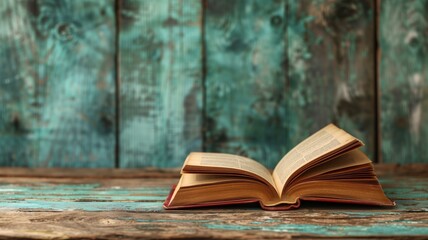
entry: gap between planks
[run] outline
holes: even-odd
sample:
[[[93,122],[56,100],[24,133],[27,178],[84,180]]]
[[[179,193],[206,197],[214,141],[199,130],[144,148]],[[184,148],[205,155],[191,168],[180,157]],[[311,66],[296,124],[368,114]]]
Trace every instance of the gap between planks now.
[[[94,179],[117,178],[176,178],[180,177],[180,168],[139,168],[127,169],[99,168],[95,169],[81,168],[15,168],[7,167],[5,168],[0,168],[0,177],[26,177],[41,178],[39,177],[48,178],[87,178]],[[379,175],[411,174],[413,177],[418,175],[425,176],[428,172],[428,164],[410,164],[406,165],[392,164],[374,164],[376,174]]]
[[[84,178],[91,179],[124,178],[128,179],[133,178],[178,178],[180,175],[180,169],[176,168],[161,169],[155,168],[127,169],[112,169],[101,168],[97,169],[79,168],[0,168],[0,177],[19,177],[42,178]]]

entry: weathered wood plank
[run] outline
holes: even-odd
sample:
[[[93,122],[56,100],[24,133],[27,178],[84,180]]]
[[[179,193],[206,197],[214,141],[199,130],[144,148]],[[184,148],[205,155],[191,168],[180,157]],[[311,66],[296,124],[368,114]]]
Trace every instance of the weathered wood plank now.
[[[291,123],[288,118],[291,114],[284,99],[284,91],[286,79],[284,66],[286,65],[285,59],[286,43],[284,39],[287,24],[285,13],[285,1],[272,1],[268,4],[264,1],[246,1],[208,0],[205,7],[206,69],[206,80],[205,84],[206,92],[206,139],[205,146],[208,151],[215,151],[246,155],[272,167],[279,161],[284,153],[290,148],[289,137]]]
[[[387,195],[397,202],[397,208],[383,208],[321,203],[304,203],[300,209],[286,212],[262,211],[257,205],[235,206],[229,207],[166,211],[161,208],[162,202],[168,193],[170,184],[175,183],[177,179],[109,179],[53,178],[22,178],[0,177],[0,237],[31,238],[43,239],[50,238],[124,238],[136,239],[145,237],[152,238],[168,238],[173,237],[246,239],[306,237],[310,238],[353,237],[401,238],[405,237],[424,238],[428,233],[428,180],[425,175],[414,176],[399,173],[379,176]]]
[[[102,1],[91,0],[79,1],[66,0],[62,1],[12,1],[0,1],[0,15],[4,17],[0,23],[0,63],[1,67],[0,76],[0,164],[8,166],[53,167],[114,167],[114,128],[115,124],[114,109],[114,41],[115,30],[114,0]]]
[[[180,168],[142,168],[126,169],[110,168],[104,169],[100,168],[94,169],[86,169],[80,168],[76,169],[62,168],[8,168],[2,167],[0,170],[0,177],[14,177],[37,178],[76,178],[80,179],[85,178],[100,179],[105,178],[105,179],[128,178],[175,178],[180,177]],[[420,167],[414,167],[420,170]]]
[[[169,167],[176,167],[181,166],[187,154],[191,151],[200,150],[202,142],[201,133],[202,103],[202,65],[201,2],[197,0],[185,1],[162,0],[158,1],[141,1],[125,0],[120,2],[120,84],[120,167],[141,167],[146,166]]]
[[[207,1],[206,12],[207,62],[206,90],[207,140],[206,145],[208,150],[234,153],[249,156],[273,167],[285,153],[309,135],[330,122],[335,123],[361,139],[367,144],[366,152],[373,158],[375,149],[374,40],[373,3],[367,0],[346,2],[340,1],[275,1],[268,4],[264,1]]]
[[[100,179],[108,179],[141,178],[180,178],[180,168],[141,168],[129,169],[131,168],[114,169],[110,168],[106,169],[87,169],[81,168],[77,169],[61,168],[30,168],[2,167],[0,170],[0,177],[23,178],[40,178],[47,179],[45,178],[80,179]],[[390,177],[396,175],[402,175],[425,176],[428,172],[428,165],[421,163],[419,164],[407,164],[402,166],[397,164],[374,164],[375,172],[379,174]]]
[[[427,146],[428,136],[428,90],[428,0],[418,0],[410,2],[396,1],[380,1],[380,24],[379,39],[381,52],[380,57],[381,116],[382,160],[386,162],[403,163],[428,162],[428,150]]]
[[[345,1],[336,0],[314,1],[307,0],[299,1],[288,0],[287,35],[288,50],[287,54],[288,60],[287,85],[284,96],[288,105],[290,116],[289,146],[293,146],[311,133],[330,122],[334,123],[362,140],[366,145],[363,149],[371,159],[375,161],[376,135],[375,74],[375,36],[374,29],[375,25],[374,6],[373,1],[369,0]]]
[[[335,213],[315,212],[315,211],[303,213],[298,211],[283,213],[264,213],[251,211],[245,212],[231,212],[218,215],[214,212],[183,213],[169,214],[121,212],[92,212],[70,211],[68,212],[2,212],[0,223],[4,227],[0,229],[0,236],[43,239],[52,238],[107,239],[105,238],[136,239],[146,238],[153,239],[180,238],[209,239],[278,239],[303,238],[316,239],[320,238],[329,239],[336,237],[343,237],[347,239],[360,238],[415,239],[425,239],[428,231],[426,220],[427,213],[385,214],[370,211],[360,214],[347,211]],[[408,223],[404,220],[399,217],[406,218]]]

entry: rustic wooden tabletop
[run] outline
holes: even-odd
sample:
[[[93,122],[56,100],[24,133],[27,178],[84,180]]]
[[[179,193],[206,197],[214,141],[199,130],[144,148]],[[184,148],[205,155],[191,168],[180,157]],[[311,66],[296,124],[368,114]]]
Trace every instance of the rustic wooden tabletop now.
[[[173,170],[114,170],[100,169],[96,170],[68,169],[0,169],[0,239],[10,237],[18,239],[34,238],[38,239],[61,238],[65,239],[88,238],[94,239],[115,238],[131,239],[148,238],[222,238],[230,239],[289,238],[328,238],[335,237],[358,238],[362,237],[385,238],[406,238],[411,237],[423,239],[428,237],[428,169],[427,165],[400,167],[392,165],[375,166],[381,182],[387,195],[398,203],[395,208],[385,208],[305,202],[299,210],[281,212],[275,211],[270,212],[261,210],[257,205],[233,206],[229,207],[166,211],[162,209],[162,204],[169,191],[170,185],[177,182],[178,174]]]

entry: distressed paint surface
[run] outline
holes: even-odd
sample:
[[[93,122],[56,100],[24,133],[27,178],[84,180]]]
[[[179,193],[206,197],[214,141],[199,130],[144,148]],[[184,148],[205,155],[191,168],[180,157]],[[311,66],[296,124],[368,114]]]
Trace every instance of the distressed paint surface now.
[[[428,151],[427,147],[428,135],[428,128],[426,124],[428,120],[428,32],[428,1],[422,0],[410,1],[412,2],[394,1],[380,1],[380,34],[379,38],[380,46],[380,77],[381,109],[382,158],[383,162],[406,163],[423,162],[428,163]]]
[[[206,84],[206,114],[207,142],[205,143],[208,150],[234,153],[248,156],[258,160],[270,167],[274,167],[284,154],[312,133],[332,121],[364,141],[367,145],[366,151],[373,159],[375,148],[374,49],[374,35],[373,6],[371,1],[277,1],[267,4],[263,1],[254,1],[250,3],[242,1],[207,1],[206,8],[207,69]]]
[[[145,237],[156,238],[186,237],[193,238],[222,238],[247,239],[305,237],[315,238],[322,237],[378,237],[399,238],[413,236],[422,238],[428,234],[428,180],[423,171],[416,173],[377,172],[387,195],[398,203],[396,208],[384,208],[349,205],[304,202],[300,209],[291,211],[263,211],[257,205],[251,205],[166,211],[162,209],[162,203],[169,191],[169,186],[177,182],[178,178],[137,178],[129,179],[126,172],[121,173],[126,178],[120,178],[118,174],[114,174],[115,178],[69,178],[0,177],[0,237],[32,238],[43,239],[56,237],[67,238],[127,238],[136,239]]]
[[[288,46],[287,50],[288,66],[286,91],[284,91],[285,101],[293,120],[289,122],[289,147],[293,146],[331,121],[363,141],[366,145],[363,149],[371,159],[375,161],[375,140],[376,136],[375,127],[376,116],[375,97],[375,87],[374,12],[373,1],[369,0],[342,1],[336,0],[314,1],[305,0],[301,1],[288,0],[287,33],[286,37]]]
[[[142,212],[161,211],[163,202],[170,189],[168,188],[177,180],[165,178],[167,180],[153,179],[133,179],[113,178],[103,179],[67,178],[62,177],[58,178],[53,177],[48,180],[42,178],[15,178],[19,180],[14,182],[13,178],[0,178],[0,211],[7,211],[19,209],[21,211],[71,211],[69,210],[97,212],[98,211],[138,211]]]
[[[6,184],[0,185],[1,203],[0,210],[16,209],[27,210],[43,210],[56,211],[73,210],[96,211],[110,211],[114,210],[129,211],[142,211],[159,210],[162,206],[162,202],[170,190],[166,188],[125,188],[118,186],[113,186],[105,188],[96,183],[88,184],[47,184],[24,186],[13,184]]]
[[[395,0],[380,1],[379,43],[380,47],[380,92],[375,93],[375,32],[374,1],[303,0],[251,1],[198,0],[184,1],[166,0],[152,1],[121,0],[117,17],[114,0],[98,1],[2,0],[0,4],[0,14],[5,17],[0,26],[0,165],[39,167],[114,167],[115,133],[119,133],[119,167],[180,167],[188,152],[202,150],[227,152],[249,156],[272,168],[285,153],[307,136],[329,122],[333,122],[366,142],[365,152],[374,160],[376,151],[382,152],[383,161],[401,163],[428,162],[425,146],[428,136],[428,127],[423,126],[427,118],[427,42],[426,38],[428,2],[420,0],[407,4]],[[381,147],[375,150],[376,94],[381,97]],[[119,116],[115,116],[115,91],[119,91]],[[115,71],[119,71],[119,88],[115,89]],[[114,49],[116,37],[119,41],[119,49]],[[116,53],[119,57],[118,66],[114,62]],[[121,120],[116,130],[116,119]],[[120,29],[116,30],[116,18]]]
[[[0,165],[13,166],[44,167],[114,167],[114,107],[114,51],[115,20],[113,0],[105,1],[88,0],[82,1],[51,1],[47,0],[37,1],[13,1],[5,0],[0,2],[0,14],[3,18],[0,24],[0,67]]]
[[[285,71],[286,58],[285,60],[286,44],[284,38],[286,31],[285,1],[270,1],[268,5],[263,1],[245,1],[207,0],[205,7],[206,72],[205,88],[206,92],[205,123],[206,135],[205,150],[246,155],[263,163],[272,168],[290,147],[290,127],[297,123],[290,120],[292,113],[288,107],[284,97],[286,80]]]
[[[125,0],[120,2],[120,46],[119,50],[120,58],[119,68],[120,74],[120,167],[141,167],[146,166],[169,167],[180,167],[189,152],[201,150],[202,139],[201,134],[202,100],[202,56],[201,52],[202,36],[201,24],[202,14],[201,2],[197,0],[185,1],[181,0],[139,1]]]

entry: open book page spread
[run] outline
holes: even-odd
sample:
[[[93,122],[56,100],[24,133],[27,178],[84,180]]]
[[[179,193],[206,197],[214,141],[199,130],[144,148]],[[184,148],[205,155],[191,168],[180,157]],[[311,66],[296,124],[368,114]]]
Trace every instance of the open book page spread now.
[[[273,186],[275,187],[275,183],[269,170],[267,169],[261,164],[251,159],[235,155],[230,154],[216,153],[209,153],[193,152],[189,157],[186,163],[186,165],[202,166],[211,167],[226,168],[237,169],[241,171],[245,171],[259,176],[263,178]]]
[[[173,188],[163,206],[167,209],[173,209],[231,204],[246,203],[258,201],[263,209],[270,210],[286,210],[300,207],[300,200],[309,201],[320,201],[390,206],[396,205],[384,193],[374,173],[373,165],[366,155],[357,148],[364,144],[354,137],[334,125],[330,124],[300,143],[283,157],[272,173],[261,164],[251,159],[231,154],[194,152],[188,156],[182,169],[182,176],[177,186]]]
[[[343,146],[355,139],[354,137],[332,124],[331,124],[317,132],[302,142],[285,155],[277,165],[273,172],[273,177],[281,193],[290,176],[297,170],[314,160],[325,154]]]

